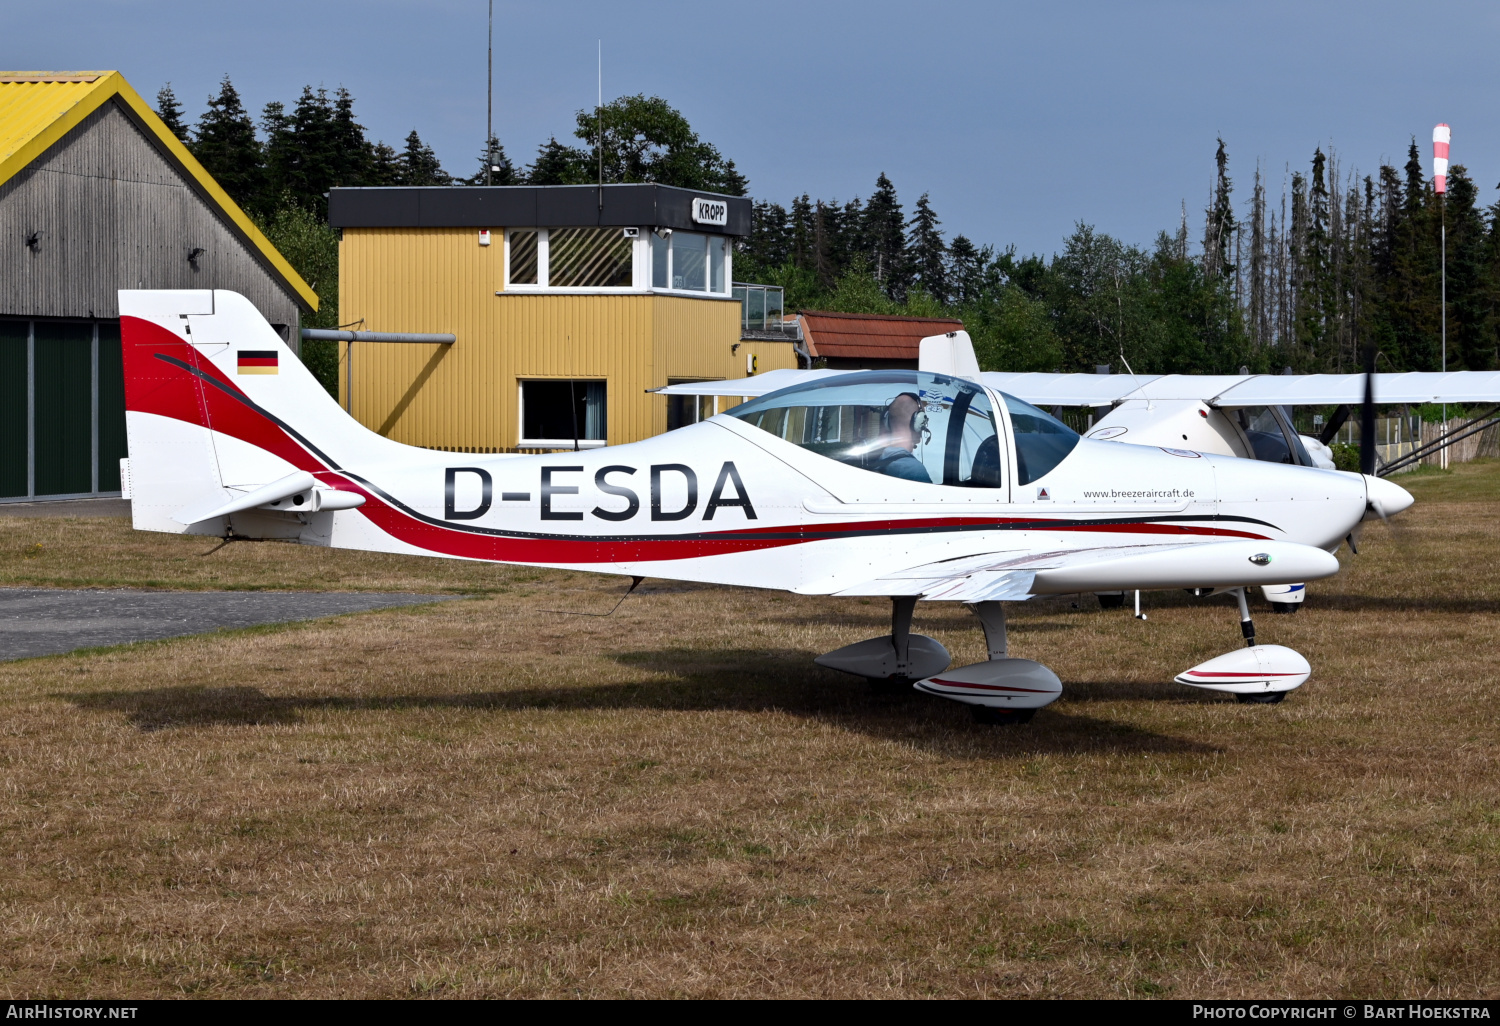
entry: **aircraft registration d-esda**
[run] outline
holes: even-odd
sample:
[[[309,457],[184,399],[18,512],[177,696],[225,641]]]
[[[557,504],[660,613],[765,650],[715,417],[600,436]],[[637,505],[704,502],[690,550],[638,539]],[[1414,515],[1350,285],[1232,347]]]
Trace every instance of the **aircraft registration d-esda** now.
[[[820,665],[969,704],[982,721],[1023,721],[1061,694],[1061,682],[1046,666],[1008,654],[1003,603],[1041,595],[1135,589],[1202,588],[1230,591],[1237,597],[1245,646],[1183,672],[1178,682],[1273,702],[1308,678],[1309,663],[1290,648],[1256,644],[1244,588],[1320,579],[1338,572],[1334,551],[1369,512],[1398,513],[1413,501],[1401,487],[1376,477],[1084,438],[1041,410],[965,376],[906,370],[824,375],[757,398],[703,422],[636,443],[535,456],[448,453],[402,445],[363,428],[330,397],[246,298],[224,291],[124,291],[120,292],[128,433],[128,489],[135,528],[541,566],[831,595],[889,597],[892,632],[818,657]],[[987,636],[988,661],[955,669],[944,646],[909,629],[919,599],[968,603]]]

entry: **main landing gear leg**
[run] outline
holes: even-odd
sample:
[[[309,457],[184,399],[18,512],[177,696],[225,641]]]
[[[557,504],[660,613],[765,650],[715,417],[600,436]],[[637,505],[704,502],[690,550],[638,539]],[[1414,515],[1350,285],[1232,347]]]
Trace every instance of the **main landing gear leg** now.
[[[817,657],[815,661],[818,665],[865,678],[876,692],[902,693],[915,682],[941,672],[951,664],[951,657],[945,648],[934,639],[911,631],[914,609],[919,596],[893,596],[890,634],[854,643]]]
[[[891,637],[897,660],[903,664],[909,661],[910,628],[918,596],[892,596],[892,622]]]
[[[1008,643],[1005,611],[1002,603],[997,601],[984,601],[968,604],[970,608],[980,620],[985,634],[988,658],[994,660],[1007,658]]]
[[[968,604],[980,621],[985,635],[988,660],[1008,660],[1008,643],[1006,617],[1003,604],[998,601],[985,601]],[[998,708],[974,704],[970,706],[975,721],[982,724],[1011,725],[1028,723],[1035,713],[1035,708],[1015,709]]]
[[[906,667],[910,661],[911,625],[918,596],[893,596],[890,640],[897,667]],[[870,677],[869,681],[872,691],[877,694],[904,694],[911,684],[911,679],[902,674],[882,678]]]

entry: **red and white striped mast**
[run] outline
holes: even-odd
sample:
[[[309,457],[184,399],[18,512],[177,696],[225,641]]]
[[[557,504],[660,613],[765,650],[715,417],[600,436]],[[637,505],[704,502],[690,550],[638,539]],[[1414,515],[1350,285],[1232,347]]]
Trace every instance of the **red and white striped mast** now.
[[[1446,193],[1451,135],[1450,125],[1441,122],[1433,129],[1433,148],[1434,189],[1440,200],[1441,262],[1441,370],[1446,373]],[[1448,453],[1446,445],[1442,449],[1441,467],[1447,468],[1448,464]],[[1443,406],[1443,435],[1447,433],[1446,402]]]

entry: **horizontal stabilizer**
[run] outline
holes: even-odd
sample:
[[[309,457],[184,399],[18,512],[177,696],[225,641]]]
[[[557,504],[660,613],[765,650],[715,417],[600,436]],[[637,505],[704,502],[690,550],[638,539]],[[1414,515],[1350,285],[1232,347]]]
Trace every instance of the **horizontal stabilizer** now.
[[[311,473],[300,471],[254,489],[226,502],[217,497],[207,502],[185,509],[174,515],[172,519],[184,525],[190,525],[222,516],[244,511],[301,493],[310,493],[317,483]]]

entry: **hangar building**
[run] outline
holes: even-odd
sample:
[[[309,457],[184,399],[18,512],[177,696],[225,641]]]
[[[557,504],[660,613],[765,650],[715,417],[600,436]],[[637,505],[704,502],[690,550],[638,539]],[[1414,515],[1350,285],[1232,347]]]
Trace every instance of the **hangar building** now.
[[[639,440],[713,413],[713,400],[652,395],[647,390],[683,381],[727,379],[808,362],[795,322],[783,321],[779,289],[733,282],[733,242],[750,232],[750,200],[654,184],[608,184],[600,186],[405,187],[333,189],[328,219],[340,233],[340,321],[359,332],[453,334],[451,345],[349,340],[340,344],[340,401],[365,426],[407,444],[466,453],[583,448]]]
[[[0,502],[120,494],[119,459],[126,455],[117,291],[121,288],[221,288],[243,293],[296,347],[301,313],[317,310],[317,296],[117,71],[90,72],[0,72]]]

